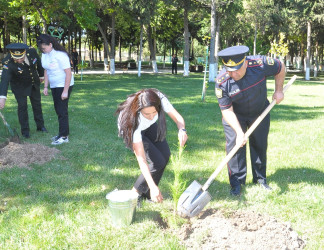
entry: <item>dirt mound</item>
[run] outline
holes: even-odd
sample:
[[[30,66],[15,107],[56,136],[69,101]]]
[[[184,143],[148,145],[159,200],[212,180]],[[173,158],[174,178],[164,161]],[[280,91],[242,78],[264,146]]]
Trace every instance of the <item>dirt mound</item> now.
[[[199,217],[190,219],[190,224],[183,225],[177,233],[180,239],[187,249],[241,249],[247,249],[251,250],[256,249],[302,249],[305,247],[305,243],[291,227],[290,223],[281,223],[272,217],[249,211],[238,211],[231,213],[226,213],[225,211],[211,209],[207,210]]]
[[[24,167],[28,168],[29,165],[33,163],[40,164],[46,163],[55,157],[60,152],[57,148],[52,148],[39,144],[32,144],[24,143],[26,144],[21,144],[10,142],[0,145],[0,169],[14,167],[12,166]]]

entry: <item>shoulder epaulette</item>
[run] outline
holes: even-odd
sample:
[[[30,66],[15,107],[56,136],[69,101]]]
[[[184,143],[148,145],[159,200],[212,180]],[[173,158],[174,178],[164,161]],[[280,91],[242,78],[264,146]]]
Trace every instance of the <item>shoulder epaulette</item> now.
[[[248,67],[251,67],[260,66],[264,63],[263,62],[261,58],[256,58],[258,59],[249,59],[248,62]]]
[[[227,72],[223,73],[223,74],[216,77],[216,83],[220,85],[224,82],[230,78],[229,74]]]

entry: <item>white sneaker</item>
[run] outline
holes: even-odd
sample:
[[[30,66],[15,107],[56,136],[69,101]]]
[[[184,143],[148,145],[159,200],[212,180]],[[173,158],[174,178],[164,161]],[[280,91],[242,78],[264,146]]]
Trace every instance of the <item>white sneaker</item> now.
[[[51,138],[52,143],[53,142],[60,138],[60,136],[58,135],[54,136]]]
[[[64,143],[68,143],[69,141],[67,136],[65,137],[60,137],[51,143],[53,145],[59,145]]]

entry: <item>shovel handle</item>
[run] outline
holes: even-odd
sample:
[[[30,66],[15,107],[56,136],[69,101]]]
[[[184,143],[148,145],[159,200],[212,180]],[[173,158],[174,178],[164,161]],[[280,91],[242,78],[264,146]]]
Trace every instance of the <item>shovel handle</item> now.
[[[223,168],[230,160],[239,149],[240,149],[241,145],[237,144],[226,156],[206,182],[202,188],[203,191],[206,191],[213,181],[217,176]],[[244,136],[247,140],[248,139],[255,129],[261,122],[274,106],[276,104],[276,100],[274,99],[262,113],[254,122],[250,128],[247,131]],[[294,75],[289,81],[284,88],[283,90],[284,94],[293,83],[296,79],[298,75]]]
[[[7,123],[2,113],[0,111],[0,116],[2,119],[4,124],[7,126]]]

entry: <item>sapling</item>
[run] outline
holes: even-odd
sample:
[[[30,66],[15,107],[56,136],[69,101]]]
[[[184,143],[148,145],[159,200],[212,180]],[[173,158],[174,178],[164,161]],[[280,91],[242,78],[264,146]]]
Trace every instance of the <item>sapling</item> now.
[[[181,195],[185,190],[186,186],[186,181],[184,181],[182,177],[183,171],[183,161],[182,156],[184,148],[180,146],[180,143],[178,143],[178,155],[171,155],[171,170],[173,171],[174,175],[174,182],[170,184],[170,187],[173,200],[173,210],[175,216],[176,214],[178,201]]]

